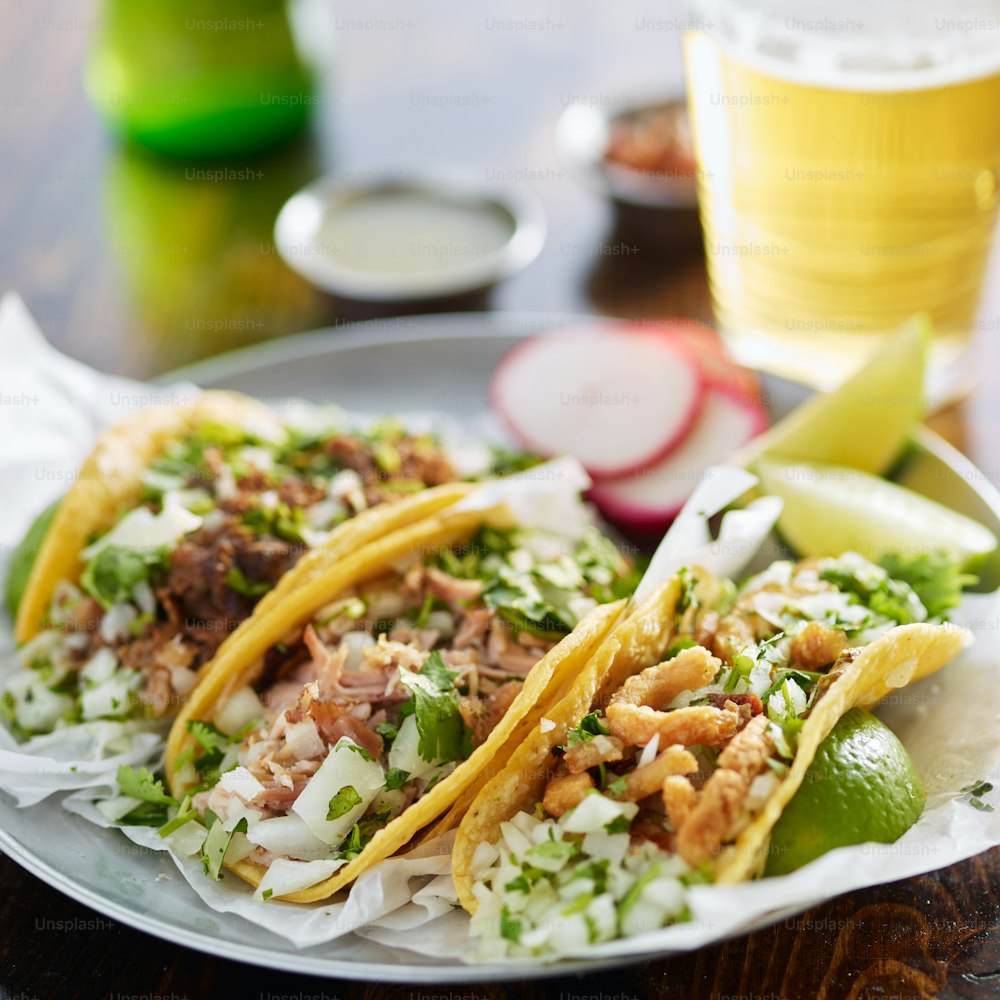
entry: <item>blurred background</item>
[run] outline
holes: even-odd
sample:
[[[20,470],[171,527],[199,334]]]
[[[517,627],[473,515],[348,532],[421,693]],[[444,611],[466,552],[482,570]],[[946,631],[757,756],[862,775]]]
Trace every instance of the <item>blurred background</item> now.
[[[109,9],[95,0],[47,0],[31,5],[2,0],[4,31],[0,37],[0,269],[4,287],[19,291],[47,334],[63,351],[106,370],[143,376],[258,340],[336,323],[343,313],[336,302],[296,275],[275,253],[272,227],[281,204],[307,181],[332,170],[377,174],[403,166],[461,170],[489,187],[529,189],[548,215],[549,236],[536,262],[498,287],[491,304],[499,309],[606,312],[621,315],[710,315],[698,245],[666,269],[662,253],[616,235],[611,204],[569,171],[557,154],[554,133],[559,117],[573,105],[613,113],[658,95],[681,92],[683,75],[678,14],[653,1],[618,5],[516,0],[496,10],[450,0],[414,4],[405,0],[309,2],[308,52],[321,74],[309,108],[313,120],[298,137],[264,152],[206,159],[162,157],[111,137],[83,91],[84,64],[107,26]],[[254,4],[200,5],[200,17],[247,21],[247,26],[205,31],[218,48],[254,38]]]
[[[711,322],[712,311],[694,202],[653,187],[687,177],[683,158],[664,161],[648,143],[679,141],[675,122],[657,122],[635,136],[608,134],[609,123],[653,102],[684,99],[682,32],[691,25],[678,3],[581,4],[567,0],[513,0],[498,9],[444,0],[408,1],[316,0],[189,3],[154,0],[41,0],[33,5],[0,0],[5,29],[0,38],[0,275],[4,289],[18,290],[50,339],[64,352],[106,370],[145,378],[212,354],[299,331],[341,325],[356,318],[461,308],[607,314],[629,318],[680,316]],[[455,172],[481,190],[541,205],[548,233],[536,260],[530,252],[497,286],[447,300],[359,302],[321,290],[294,271],[276,250],[273,231],[280,208],[297,190],[329,172],[346,173],[357,183],[415,169],[443,180]],[[969,366],[985,380],[976,392],[937,420],[948,436],[974,454],[985,454],[1000,421],[988,373],[1000,370],[1000,304],[990,263]],[[238,91],[255,88],[260,114],[218,129],[182,134],[162,123],[208,96]],[[170,86],[178,66],[197,83],[189,91]],[[614,145],[624,164],[596,163]]]

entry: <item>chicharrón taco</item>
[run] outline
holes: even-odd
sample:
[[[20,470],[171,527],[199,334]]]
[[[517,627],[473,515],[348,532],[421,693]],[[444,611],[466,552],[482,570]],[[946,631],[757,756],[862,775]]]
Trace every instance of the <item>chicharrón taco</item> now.
[[[799,786],[821,742],[849,708],[872,705],[889,692],[940,668],[970,641],[969,633],[954,625],[933,620],[913,587],[853,553],[837,558],[775,564],[740,587],[690,568],[663,585],[611,633],[569,692],[474,799],[458,830],[452,868],[461,903],[472,913],[482,957],[579,955],[595,942],[641,933],[687,918],[686,888],[694,883],[743,881],[762,873],[771,830]]]

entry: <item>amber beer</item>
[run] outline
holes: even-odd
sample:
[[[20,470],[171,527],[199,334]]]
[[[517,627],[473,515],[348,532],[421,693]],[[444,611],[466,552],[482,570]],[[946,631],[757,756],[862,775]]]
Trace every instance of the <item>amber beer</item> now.
[[[993,66],[982,54],[937,66],[870,68],[842,56],[854,39],[838,37],[843,66],[829,57],[821,74],[815,48],[824,40],[811,33],[803,60],[762,56],[698,30],[685,36],[689,100],[697,160],[708,270],[717,320],[738,356],[761,367],[823,386],[834,384],[859,365],[881,337],[918,312],[929,314],[936,330],[931,392],[939,398],[957,395],[964,387],[963,359],[973,330],[997,211],[997,172],[1000,165],[1000,59]],[[787,18],[784,46],[768,47],[787,54],[795,48],[794,19]],[[934,25],[924,22],[925,33],[932,42]]]

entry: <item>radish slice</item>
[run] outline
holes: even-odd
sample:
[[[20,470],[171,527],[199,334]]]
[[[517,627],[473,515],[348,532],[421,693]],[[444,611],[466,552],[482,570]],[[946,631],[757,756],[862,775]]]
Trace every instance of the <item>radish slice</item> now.
[[[579,459],[594,479],[614,479],[647,468],[669,455],[684,440],[699,414],[705,396],[706,380],[688,348],[680,340],[660,333],[620,327],[583,331],[578,335],[545,335],[529,339],[509,352],[495,371],[491,388],[493,405],[522,445],[546,455],[570,454]]]
[[[745,395],[730,381],[711,384],[700,417],[680,447],[657,465],[628,478],[596,484],[589,496],[608,519],[625,528],[644,533],[663,530],[674,518],[708,466],[722,462],[734,451],[769,426],[767,412],[758,398]]]

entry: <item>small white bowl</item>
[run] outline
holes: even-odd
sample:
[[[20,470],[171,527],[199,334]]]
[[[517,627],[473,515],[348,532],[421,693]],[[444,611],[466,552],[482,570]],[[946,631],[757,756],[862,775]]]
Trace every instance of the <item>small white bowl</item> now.
[[[315,285],[342,298],[365,302],[393,302],[431,300],[486,290],[531,263],[542,249],[547,229],[543,209],[535,198],[523,190],[500,189],[463,176],[409,174],[378,176],[332,175],[319,179],[294,195],[282,208],[275,223],[275,242],[279,253],[290,267]]]

